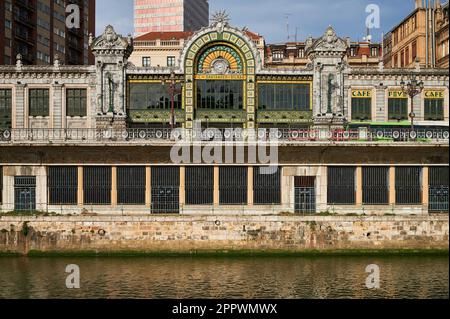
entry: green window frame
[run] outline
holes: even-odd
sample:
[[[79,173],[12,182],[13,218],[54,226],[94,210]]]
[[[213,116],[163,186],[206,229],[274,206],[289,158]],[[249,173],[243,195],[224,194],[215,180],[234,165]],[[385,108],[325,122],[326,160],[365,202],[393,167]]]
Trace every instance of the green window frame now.
[[[196,82],[197,92],[197,99],[196,101],[198,109],[221,110],[243,110],[243,99],[244,93],[243,88],[244,84],[243,81],[237,80],[199,80]]]
[[[368,121],[372,120],[372,99],[370,98],[352,98],[352,120],[355,121]]]
[[[310,84],[306,83],[262,83],[258,85],[258,108],[261,110],[272,110],[295,111],[311,111],[311,89]]]
[[[66,89],[66,115],[70,117],[83,117],[87,116],[87,89]]]
[[[403,121],[408,119],[408,99],[406,98],[390,98],[388,101],[388,119],[391,120]]]
[[[171,100],[169,84],[164,84],[160,82],[153,83],[130,83],[129,92],[130,110],[171,110]],[[182,87],[180,83],[177,83],[175,87],[174,102],[174,108],[177,110],[182,109]]]
[[[40,116],[45,117],[49,116],[49,90],[47,89],[30,89],[29,92],[29,115],[33,117],[35,117]]]
[[[436,121],[442,121],[445,119],[444,114],[444,99],[425,99],[425,103],[424,118],[425,120]]]
[[[11,128],[12,114],[12,90],[10,89],[0,89],[0,129],[7,129]]]

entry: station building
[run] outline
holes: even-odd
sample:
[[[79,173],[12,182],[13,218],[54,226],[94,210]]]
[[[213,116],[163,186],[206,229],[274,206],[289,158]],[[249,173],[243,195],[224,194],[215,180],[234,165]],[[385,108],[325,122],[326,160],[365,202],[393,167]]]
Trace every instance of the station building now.
[[[175,63],[168,65],[140,65],[129,60],[134,48],[133,38],[119,36],[110,25],[100,37],[90,39],[90,47],[96,59],[93,66],[63,66],[56,58],[53,66],[27,66],[17,57],[16,66],[0,66],[0,206],[2,212],[30,210],[62,214],[275,214],[285,213],[312,214],[326,213],[347,214],[418,214],[440,213],[448,211],[449,73],[447,69],[416,67],[412,69],[385,69],[382,64],[352,66],[348,59],[351,42],[338,36],[330,26],[320,38],[308,38],[304,43],[305,65],[294,68],[266,65],[262,52],[267,52],[252,33],[230,26],[226,14],[217,14],[210,26],[186,37]],[[249,132],[255,132],[259,141],[277,141],[277,161],[271,174],[263,172],[267,164],[247,159],[243,162],[225,160],[175,163],[170,153],[178,142],[173,129],[180,129],[189,142],[197,132],[222,132],[224,138],[239,140],[245,155],[250,154]],[[411,99],[405,91],[417,82],[418,93]]]

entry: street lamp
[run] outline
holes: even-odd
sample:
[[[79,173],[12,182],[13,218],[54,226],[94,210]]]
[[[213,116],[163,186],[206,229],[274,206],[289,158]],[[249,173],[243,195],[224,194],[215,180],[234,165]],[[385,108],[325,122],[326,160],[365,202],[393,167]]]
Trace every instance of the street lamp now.
[[[177,84],[175,72],[173,71],[172,70],[170,77],[167,81],[163,81],[162,83],[163,87],[164,85],[168,84],[169,86],[168,90],[170,95],[171,101],[170,123],[170,126],[172,130],[174,129],[175,125],[175,94],[178,93],[182,93],[182,88],[181,90],[177,90],[176,85]]]
[[[411,131],[413,132],[415,128],[414,125],[414,120],[416,116],[415,112],[414,111],[414,97],[421,93],[423,93],[422,92],[424,88],[424,84],[421,80],[419,83],[414,74],[409,83],[406,84],[403,80],[401,83],[401,88],[404,93],[408,95],[411,100],[411,114],[410,112],[409,116],[411,119]]]

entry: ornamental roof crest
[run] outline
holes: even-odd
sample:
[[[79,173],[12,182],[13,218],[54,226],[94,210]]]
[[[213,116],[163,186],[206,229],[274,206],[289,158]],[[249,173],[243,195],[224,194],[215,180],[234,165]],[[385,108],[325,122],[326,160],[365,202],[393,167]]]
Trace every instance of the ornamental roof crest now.
[[[230,18],[228,13],[224,10],[222,11],[215,12],[212,16],[211,21],[211,26],[216,28],[218,32],[223,33],[225,27],[228,26],[229,26]]]
[[[332,26],[329,26],[322,37],[314,41],[310,37],[306,44],[306,50],[310,52],[314,51],[331,52],[343,52],[347,51],[348,47],[347,41],[338,37],[335,31]]]
[[[131,36],[127,38],[123,37],[115,32],[113,26],[109,25],[105,29],[104,33],[98,37],[94,39],[95,38],[90,38],[90,45],[93,52],[103,50],[115,50],[126,51],[131,53],[132,49],[133,42]]]

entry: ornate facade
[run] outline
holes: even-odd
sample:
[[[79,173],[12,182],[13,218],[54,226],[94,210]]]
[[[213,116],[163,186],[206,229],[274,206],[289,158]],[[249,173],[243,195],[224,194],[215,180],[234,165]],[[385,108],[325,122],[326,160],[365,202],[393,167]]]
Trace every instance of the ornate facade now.
[[[68,213],[213,213],[313,213],[331,211],[339,213],[427,213],[448,207],[448,185],[439,178],[448,173],[448,115],[449,73],[443,69],[384,69],[382,63],[374,67],[352,67],[348,60],[349,41],[339,37],[331,26],[319,39],[308,38],[305,44],[306,66],[295,69],[266,68],[259,46],[248,32],[230,26],[226,14],[218,14],[210,26],[195,33],[186,40],[178,61],[171,67],[141,67],[129,62],[134,46],[133,39],[119,36],[110,25],[101,36],[89,41],[96,61],[94,66],[65,66],[55,60],[54,66],[24,66],[19,57],[16,66],[0,66],[0,125],[1,206],[3,211],[27,209]],[[241,134],[245,154],[251,151],[244,130],[254,130],[263,141],[274,129],[279,155],[276,173],[266,176],[257,169],[260,165],[249,160],[238,164],[201,161],[194,164],[175,164],[169,155],[176,141],[171,128],[183,128],[190,139],[199,124],[203,129],[214,128],[226,133],[231,127]],[[407,98],[403,82],[415,80],[423,82],[424,90],[413,99]],[[410,194],[403,189],[410,186],[415,192]]]

